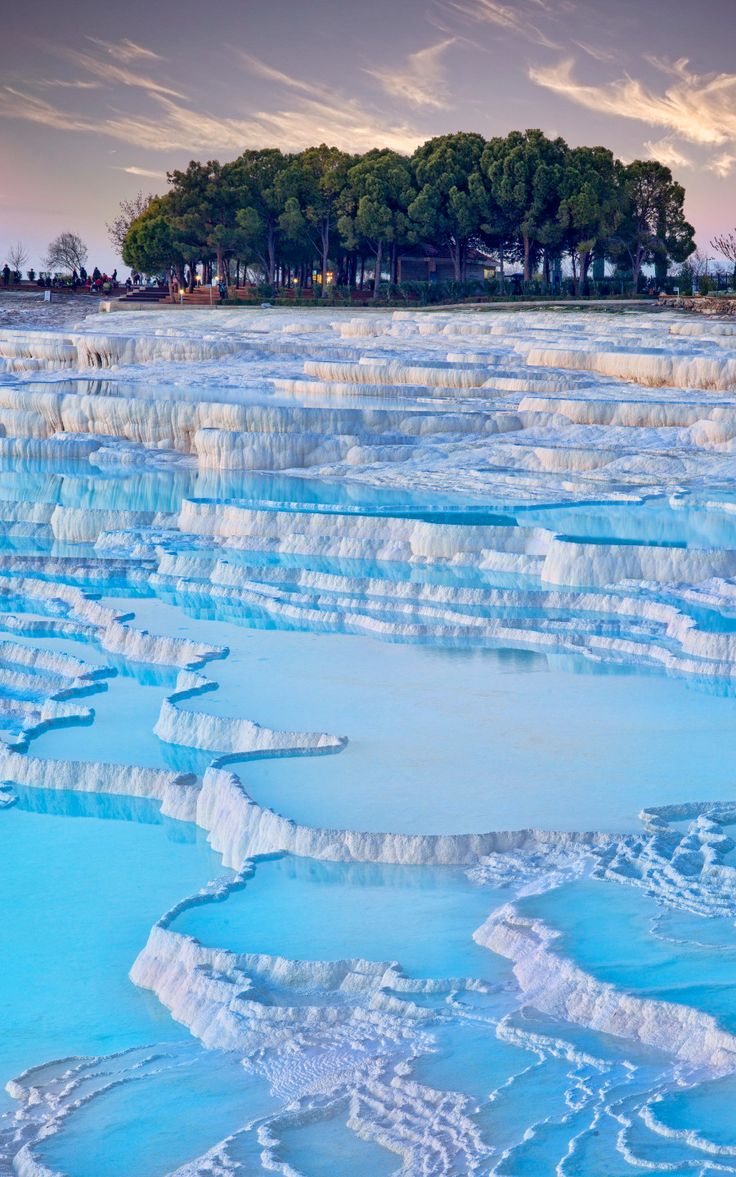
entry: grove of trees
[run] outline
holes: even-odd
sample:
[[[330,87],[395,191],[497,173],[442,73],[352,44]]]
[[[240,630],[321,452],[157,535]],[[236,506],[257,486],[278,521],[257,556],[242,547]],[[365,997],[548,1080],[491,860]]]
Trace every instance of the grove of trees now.
[[[546,289],[563,263],[570,272],[575,293],[586,293],[591,273],[608,261],[636,291],[644,266],[653,266],[660,283],[672,262],[682,262],[694,251],[694,230],[684,216],[684,190],[665,166],[651,159],[624,164],[604,147],[571,147],[561,138],[550,139],[537,129],[485,140],[480,134],[460,132],[431,138],[409,157],[384,148],[354,155],[323,144],[290,155],[276,149],[248,150],[230,163],[192,161],[185,170],[171,171],[166,194],[130,201],[110,228],[126,264],[143,273],[175,276],[181,285],[193,285],[198,271],[206,282],[216,278],[230,285],[255,272],[266,284],[311,286],[314,276],[325,294],[330,271],[336,284],[350,288],[370,280],[377,297],[384,277],[395,283],[399,255],[425,250],[451,259],[455,282],[464,282],[472,257],[494,255],[503,266],[521,266],[525,282],[537,273]]]

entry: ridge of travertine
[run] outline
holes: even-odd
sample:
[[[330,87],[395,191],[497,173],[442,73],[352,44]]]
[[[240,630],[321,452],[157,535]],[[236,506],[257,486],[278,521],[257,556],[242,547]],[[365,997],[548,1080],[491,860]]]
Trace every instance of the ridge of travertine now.
[[[704,624],[702,609],[733,610],[736,554],[715,527],[696,542],[590,541],[539,525],[405,517],[187,497],[163,510],[4,500],[0,509],[6,539],[60,545],[47,559],[20,549],[0,555],[0,599],[8,604],[4,627],[19,640],[1,643],[0,687],[19,696],[0,708],[30,738],[47,724],[90,720],[91,710],[75,698],[103,685],[107,669],[23,643],[26,638],[81,636],[117,657],[179,670],[176,685],[163,700],[155,731],[162,741],[214,754],[202,778],[129,764],[41,759],[9,746],[0,752],[0,775],[27,787],[147,797],[167,815],[198,824],[239,880],[255,856],[288,853],[341,862],[463,864],[480,883],[532,889],[586,873],[646,890],[663,904],[692,914],[734,917],[736,872],[729,862],[734,806],[704,801],[646,809],[640,835],[525,829],[432,837],[309,827],[256,803],[228,762],[260,756],[340,754],[346,740],[326,733],[277,731],[245,718],[199,712],[195,699],[216,685],[201,670],[225,648],[139,629],[129,615],[95,598],[115,579],[148,591],[204,597],[212,607],[252,608],[274,622],[369,633],[393,640],[522,646],[726,683],[736,666],[736,633]],[[224,311],[214,327],[195,314],[181,331],[175,315],[136,333],[134,320],[57,333],[0,332],[0,456],[61,458],[109,467],[195,460],[201,470],[307,470],[374,485],[519,493],[519,500],[572,502],[598,493],[604,501],[631,502],[695,485],[715,519],[726,510],[712,490],[733,477],[736,418],[732,325],[641,315],[618,333],[571,313],[554,334],[546,315],[316,314],[308,325],[294,316]],[[179,904],[155,924],[131,974],[207,1045],[257,1057],[286,1107],[258,1127],[266,1167],[289,1173],[280,1151],[279,1128],[319,1113],[321,1099],[346,1100],[351,1130],[394,1151],[405,1175],[475,1172],[489,1160],[471,1100],[412,1081],[410,1061],[427,1046],[433,995],[459,1018],[468,994],[489,995],[473,977],[419,981],[404,975],[397,961],[306,961],[206,948],[174,928],[176,912],[228,889],[223,882]],[[492,912],[476,933],[477,943],[512,962],[518,991],[508,996],[569,1024],[622,1039],[625,1051],[651,1050],[665,1057],[657,1094],[673,1081],[733,1074],[736,1040],[711,1016],[691,1007],[634,996],[598,980],[559,953],[555,929],[521,915],[512,902]],[[84,1084],[111,1062],[63,1059],[50,1083],[29,1072],[9,1085],[20,1106],[15,1173],[50,1177],[33,1145],[84,1099]],[[611,1064],[499,1019],[498,1038],[569,1061],[575,1097]],[[88,379],[91,370],[127,380],[125,396],[90,384],[74,393],[55,388],[56,377]],[[226,1140],[179,1174],[232,1172]],[[161,397],[153,379],[172,364],[187,364],[195,382]],[[643,1096],[639,1120],[662,1138],[679,1141]],[[726,1161],[730,1149],[691,1135],[682,1143]],[[619,1112],[621,1158],[638,1164],[623,1112]],[[480,571],[509,578],[502,585],[463,584],[463,576]],[[300,557],[292,566],[258,561],[257,556]],[[88,545],[85,557],[60,554],[70,543]],[[120,1083],[146,1063],[133,1054]],[[357,559],[373,570],[356,575]]]

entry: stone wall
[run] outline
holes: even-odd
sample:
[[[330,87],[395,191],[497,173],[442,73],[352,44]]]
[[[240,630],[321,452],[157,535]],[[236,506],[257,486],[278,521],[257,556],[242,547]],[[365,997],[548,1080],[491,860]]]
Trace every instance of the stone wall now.
[[[660,303],[668,308],[686,310],[708,315],[731,316],[736,316],[736,296],[670,296],[660,296]]]

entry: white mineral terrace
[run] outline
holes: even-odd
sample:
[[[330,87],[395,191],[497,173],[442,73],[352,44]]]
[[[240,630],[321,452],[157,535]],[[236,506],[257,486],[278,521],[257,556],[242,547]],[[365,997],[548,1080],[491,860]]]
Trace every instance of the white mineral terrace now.
[[[95,315],[69,329],[0,329],[0,821],[9,876],[21,878],[29,928],[37,920],[31,865],[13,858],[15,822],[47,822],[48,837],[99,837],[104,846],[151,829],[216,863],[178,883],[182,859],[161,869],[173,886],[125,961],[127,999],[108,998],[103,947],[88,1022],[113,1025],[107,999],[125,1029],[43,1052],[43,1016],[31,1059],[3,1076],[9,1099],[0,1106],[0,1174],[40,1177],[235,1177],[239,1174],[560,1177],[736,1173],[736,1138],[724,1112],[736,1091],[736,1004],[720,969],[736,950],[736,794],[730,795],[736,657],[736,327],[668,312],[351,312],[218,309]],[[116,902],[87,925],[83,911],[61,915],[72,950],[44,961],[51,1022],[88,999],[83,944],[90,927],[113,943],[140,862],[129,848],[130,879],[104,864],[75,863],[91,910],[97,889],[117,881]],[[563,931],[524,910],[525,900],[557,892],[569,927],[584,915],[583,886],[626,900],[589,944],[583,964]],[[626,767],[620,809],[606,775],[619,759]],[[665,979],[635,969],[655,951]],[[377,731],[387,733],[384,758],[371,761]],[[566,732],[591,737],[573,756]]]

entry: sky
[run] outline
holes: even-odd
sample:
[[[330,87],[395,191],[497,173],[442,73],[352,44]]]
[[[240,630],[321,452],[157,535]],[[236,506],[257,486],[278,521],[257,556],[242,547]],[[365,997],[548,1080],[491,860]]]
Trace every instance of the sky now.
[[[407,152],[434,135],[459,130],[479,131],[487,137],[535,126],[572,144],[607,145],[623,160],[654,157],[669,165],[687,190],[686,213],[696,228],[699,247],[712,256],[711,237],[736,227],[736,78],[733,49],[736,39],[736,0],[373,0],[127,0],[121,5],[95,0],[40,0],[20,5],[0,0],[0,256],[20,239],[38,269],[51,239],[64,230],[79,233],[90,247],[90,265],[123,270],[108,241],[105,227],[125,197],[166,190],[166,171],[194,159],[232,159],[247,147],[277,146],[290,151],[323,141],[354,151],[383,145]]]

